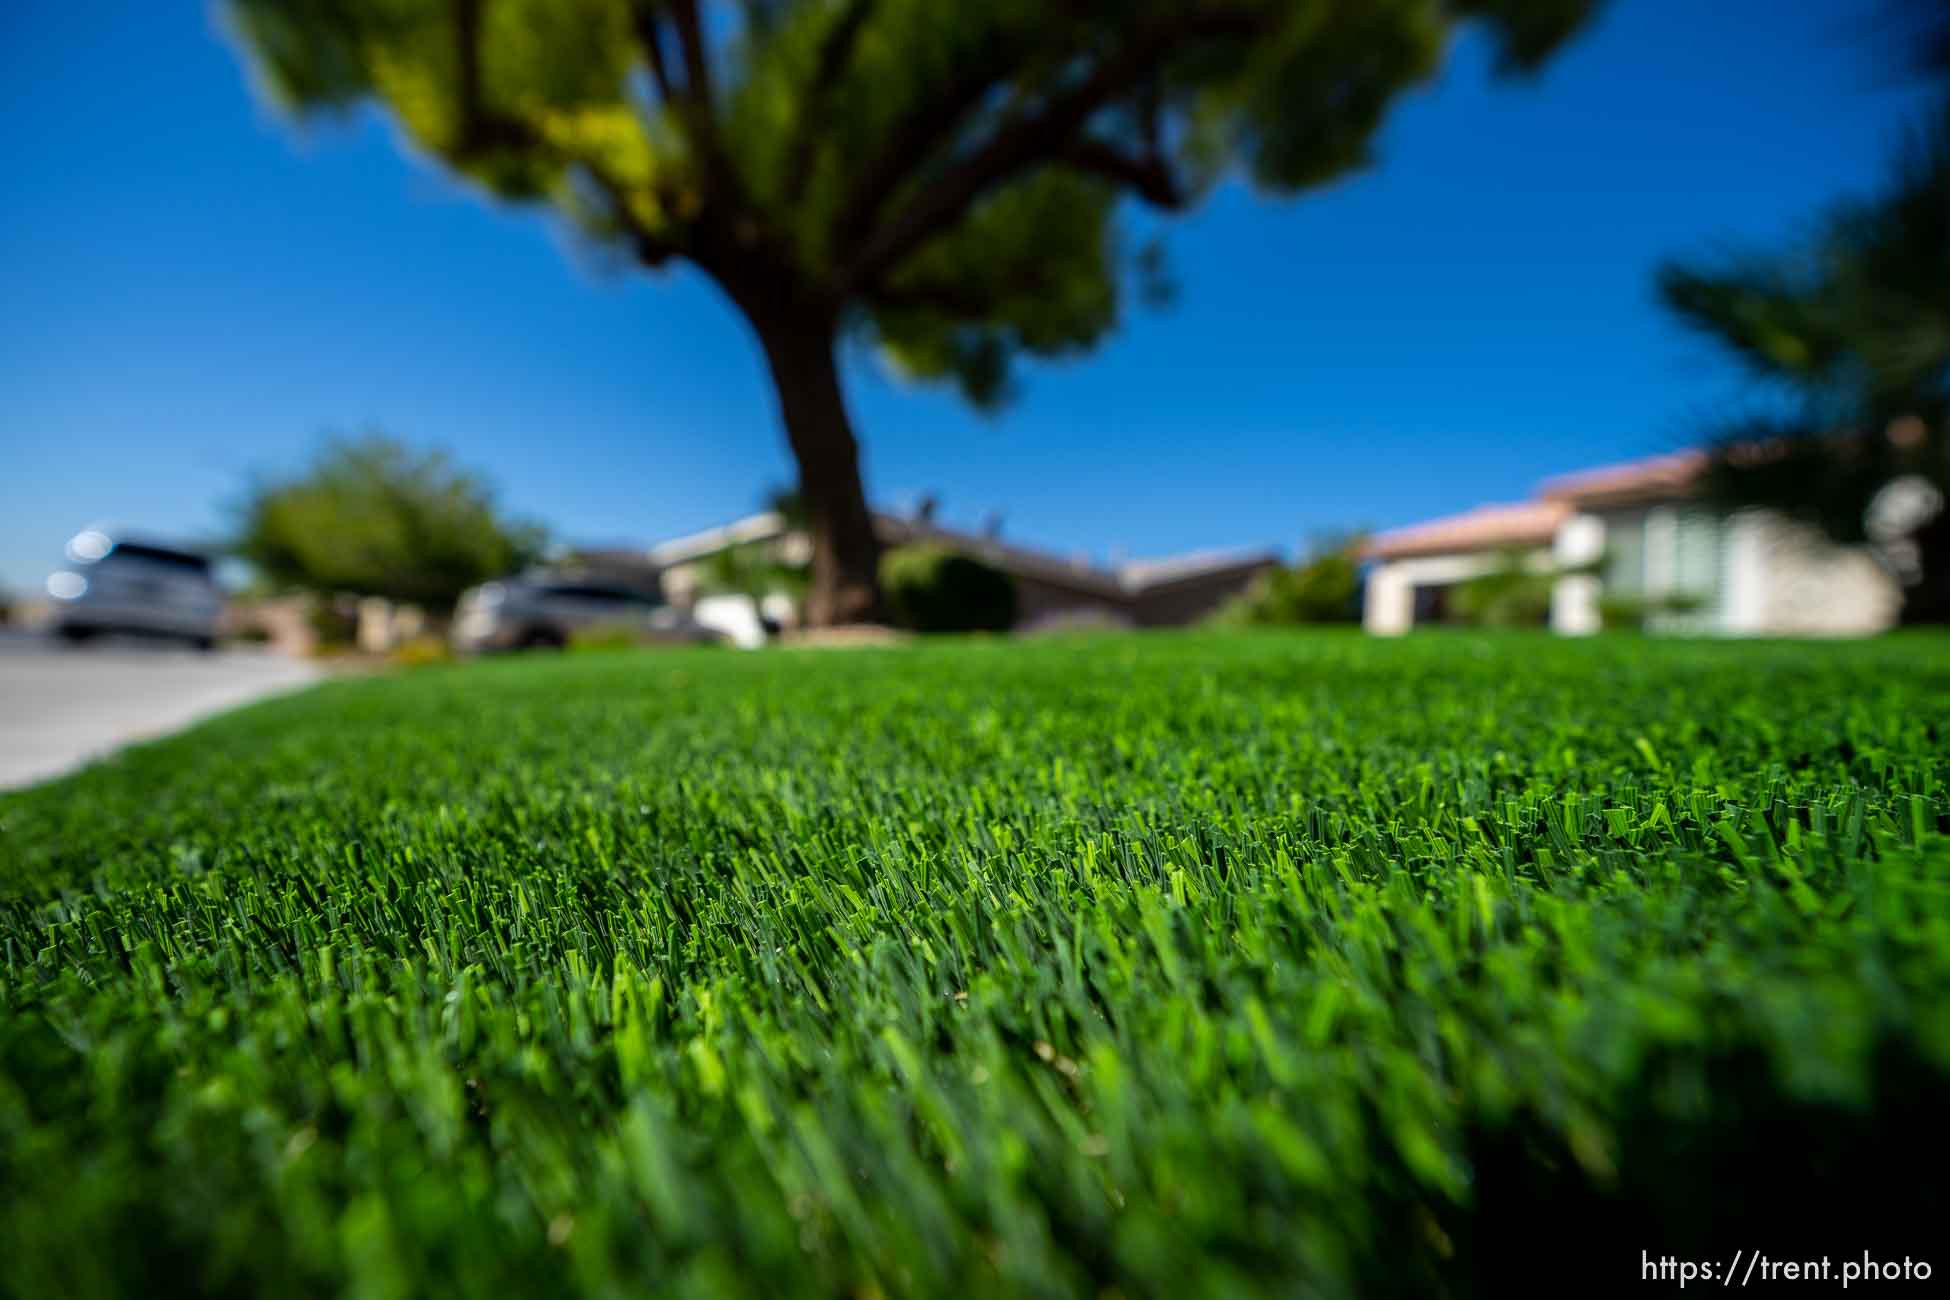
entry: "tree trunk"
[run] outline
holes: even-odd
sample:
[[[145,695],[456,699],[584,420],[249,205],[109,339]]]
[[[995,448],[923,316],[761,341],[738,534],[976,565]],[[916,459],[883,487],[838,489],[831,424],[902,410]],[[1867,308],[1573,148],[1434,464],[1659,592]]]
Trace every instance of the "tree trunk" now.
[[[800,487],[807,506],[812,544],[812,580],[805,613],[808,625],[819,627],[878,620],[883,616],[878,574],[880,551],[860,472],[858,446],[851,427],[836,363],[837,323],[821,312],[752,315],[778,395],[783,424],[798,467]]]
[[[1905,591],[1900,620],[1904,625],[1930,625],[1950,623],[1950,507],[1946,507],[1915,532],[1912,538],[1917,547],[1920,572],[1919,582]]]

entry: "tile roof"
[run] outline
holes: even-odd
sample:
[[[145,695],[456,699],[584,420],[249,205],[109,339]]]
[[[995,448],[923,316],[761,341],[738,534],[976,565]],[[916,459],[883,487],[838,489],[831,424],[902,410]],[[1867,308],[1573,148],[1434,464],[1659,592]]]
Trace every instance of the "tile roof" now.
[[[1690,495],[1707,464],[1707,454],[1695,449],[1666,454],[1555,477],[1542,483],[1538,495],[1545,500],[1561,501],[1582,507],[1630,504],[1673,499]]]
[[[1434,554],[1549,545],[1560,525],[1572,514],[1572,506],[1560,500],[1485,505],[1459,514],[1379,534],[1368,543],[1364,553],[1368,558],[1393,559]]]
[[[1708,462],[1707,454],[1696,448],[1562,475],[1543,481],[1534,501],[1492,505],[1383,533],[1372,539],[1364,552],[1369,558],[1384,559],[1550,544],[1558,527],[1575,511],[1669,501],[1691,496]]]

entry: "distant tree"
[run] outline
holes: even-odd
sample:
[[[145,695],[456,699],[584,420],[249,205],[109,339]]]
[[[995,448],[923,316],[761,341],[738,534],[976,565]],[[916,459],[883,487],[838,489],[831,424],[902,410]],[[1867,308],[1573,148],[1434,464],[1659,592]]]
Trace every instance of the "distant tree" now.
[[[1712,340],[1766,386],[1771,402],[1758,414],[1739,417],[1714,431],[1718,447],[1709,482],[1727,503],[1770,506],[1812,521],[1838,541],[1851,542],[1898,531],[1915,567],[1904,613],[1911,622],[1950,618],[1950,517],[1939,506],[1950,487],[1950,200],[1950,110],[1908,141],[1885,188],[1873,198],[1834,207],[1810,240],[1778,252],[1742,254],[1706,265],[1668,264],[1659,277],[1662,297],[1679,318]]]
[[[715,281],[750,324],[767,359],[815,539],[811,622],[843,622],[879,612],[878,548],[835,358],[842,336],[871,338],[913,375],[953,380],[980,405],[1004,396],[1013,354],[1059,355],[1089,347],[1118,322],[1121,285],[1156,278],[1155,250],[1131,254],[1116,232],[1124,196],[1167,212],[1186,210],[1234,168],[1267,192],[1296,192],[1365,163],[1370,139],[1396,96],[1434,73],[1455,26],[1485,19],[1509,69],[1533,69],[1585,20],[1599,0],[748,0],[706,6],[701,0],[228,0],[227,10],[264,80],[287,105],[309,112],[383,102],[415,144],[499,196],[548,200],[582,230],[648,268],[687,260]]]
[[[1361,535],[1318,538],[1304,561],[1295,566],[1270,569],[1256,577],[1247,590],[1215,613],[1214,621],[1235,626],[1266,626],[1355,622],[1360,618],[1359,598],[1362,587],[1361,552],[1364,539]]]
[[[234,550],[270,584],[330,594],[345,592],[380,596],[437,611],[449,610],[466,588],[520,569],[540,556],[544,535],[539,527],[507,519],[497,511],[493,494],[481,478],[454,465],[443,452],[418,451],[382,434],[329,441],[300,474],[253,483],[242,505]]]

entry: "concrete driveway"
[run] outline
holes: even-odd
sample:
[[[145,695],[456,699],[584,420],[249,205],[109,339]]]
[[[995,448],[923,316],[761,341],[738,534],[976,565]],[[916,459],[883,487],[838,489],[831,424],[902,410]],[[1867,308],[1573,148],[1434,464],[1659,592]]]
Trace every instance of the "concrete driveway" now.
[[[167,734],[201,718],[273,694],[298,688],[319,678],[319,670],[308,662],[247,650],[206,653],[114,640],[72,649],[40,636],[0,634],[0,789],[14,788],[53,777],[127,744]]]

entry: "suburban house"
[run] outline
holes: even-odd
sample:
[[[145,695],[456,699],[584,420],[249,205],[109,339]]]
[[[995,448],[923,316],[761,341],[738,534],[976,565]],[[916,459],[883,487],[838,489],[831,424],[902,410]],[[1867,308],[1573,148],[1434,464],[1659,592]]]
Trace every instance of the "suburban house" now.
[[[1377,535],[1365,551],[1372,564],[1366,584],[1364,623],[1370,633],[1396,634],[1449,620],[1451,596],[1459,585],[1514,565],[1550,580],[1548,626],[1561,634],[1587,634],[1602,628],[1606,610],[1630,609],[1648,630],[1704,635],[1868,635],[1894,625],[1902,599],[1899,581],[1869,548],[1836,546],[1810,527],[1763,510],[1725,511],[1699,500],[1698,487],[1708,460],[1703,452],[1684,451],[1547,480],[1531,501],[1489,506]]]
[[[883,544],[937,543],[980,559],[1009,574],[1017,586],[1019,631],[1047,630],[1069,625],[1119,627],[1177,626],[1195,622],[1243,591],[1257,575],[1280,562],[1271,550],[1210,551],[1102,567],[1085,557],[1066,557],[1002,541],[993,530],[977,534],[941,527],[926,510],[910,518],[876,511],[876,527]],[[780,514],[768,511],[637,551],[616,549],[584,552],[577,557],[581,566],[613,573],[655,573],[671,602],[689,608],[724,598],[711,592],[708,574],[711,558],[734,547],[755,547],[775,562],[800,565],[810,560],[810,538]],[[782,623],[790,622],[790,602],[775,597],[764,603],[764,614]]]

